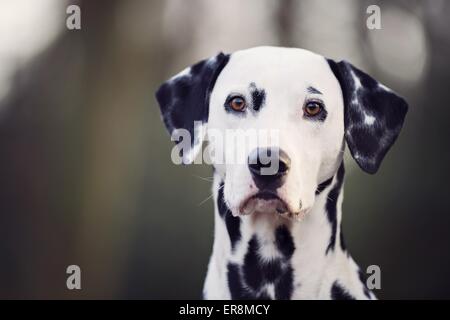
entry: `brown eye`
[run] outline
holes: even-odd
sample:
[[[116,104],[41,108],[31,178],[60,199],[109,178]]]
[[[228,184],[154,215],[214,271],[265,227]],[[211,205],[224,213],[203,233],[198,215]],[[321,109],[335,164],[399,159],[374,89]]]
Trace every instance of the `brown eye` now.
[[[323,108],[322,104],[319,102],[313,101],[311,101],[307,103],[304,108],[304,112],[305,116],[312,117],[317,115],[320,114]]]
[[[228,104],[231,109],[235,111],[240,112],[244,111],[246,107],[245,99],[239,96],[235,96],[230,99]]]

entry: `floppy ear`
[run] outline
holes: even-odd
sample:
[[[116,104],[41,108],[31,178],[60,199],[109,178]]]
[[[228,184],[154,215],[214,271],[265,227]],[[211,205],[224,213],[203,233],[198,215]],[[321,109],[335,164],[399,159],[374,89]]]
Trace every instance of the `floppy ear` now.
[[[202,143],[205,131],[203,126],[207,123],[209,111],[209,97],[218,76],[229,60],[229,55],[220,53],[212,58],[203,60],[187,68],[162,84],[156,92],[156,98],[159,104],[163,120],[167,129],[172,136],[177,135],[177,132],[184,129],[190,134],[191,139],[187,149],[180,148],[184,164],[191,163],[194,159]],[[177,144],[179,147],[182,141],[178,141]]]
[[[385,155],[395,141],[402,127],[403,123],[408,107],[406,101],[391,90],[374,79],[362,71],[345,61],[338,62],[328,59],[329,64],[340,84],[343,96],[344,108],[345,139],[353,157],[361,168],[365,171],[372,174],[377,171]]]

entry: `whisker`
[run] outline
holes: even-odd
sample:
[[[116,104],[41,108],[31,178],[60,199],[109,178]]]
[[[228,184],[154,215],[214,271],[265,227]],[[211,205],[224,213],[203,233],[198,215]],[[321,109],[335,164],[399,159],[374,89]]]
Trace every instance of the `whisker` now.
[[[327,195],[326,198],[331,201],[336,201],[337,199],[336,200],[329,197],[331,196]],[[318,188],[317,190],[316,188],[316,192],[319,192]],[[322,191],[322,192],[326,190],[325,189],[323,190]]]
[[[210,193],[212,194],[210,195],[205,199],[198,204],[198,206],[200,206],[206,202],[214,196],[214,193]],[[224,189],[224,185],[220,185],[222,186],[219,186],[218,190],[222,189],[223,187]]]
[[[210,195],[205,199],[198,204],[198,206],[200,206],[205,203],[215,195],[213,194]]]
[[[191,175],[202,180],[210,182],[213,182],[213,178],[215,177],[203,177],[193,174]]]

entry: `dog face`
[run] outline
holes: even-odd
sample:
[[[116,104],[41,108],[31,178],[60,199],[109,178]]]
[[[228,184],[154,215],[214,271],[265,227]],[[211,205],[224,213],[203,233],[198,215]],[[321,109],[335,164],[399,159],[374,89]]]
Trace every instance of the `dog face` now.
[[[346,141],[353,156],[361,168],[370,173],[376,172],[384,156],[399,134],[407,109],[405,101],[383,85],[345,61],[337,63],[306,50],[290,48],[258,47],[227,55],[221,54],[192,66],[163,84],[157,92],[157,97],[165,123],[171,133],[184,129],[196,136],[183,153],[186,162],[191,161],[203,139],[210,132],[226,138],[231,131],[240,134],[244,145],[243,152],[233,153],[232,161],[214,162],[215,169],[224,182],[224,199],[233,214],[275,213],[289,217],[301,216],[313,206],[318,187],[332,178],[341,162]],[[209,139],[214,154],[225,154],[230,151],[230,145],[222,139]],[[246,139],[248,132],[257,133],[257,139]],[[266,139],[260,139],[260,132],[266,133]]]
[[[215,166],[224,179],[224,198],[233,213],[248,213],[266,210],[273,212],[277,209],[281,213],[298,213],[302,210],[307,210],[313,205],[317,184],[333,176],[342,157],[343,137],[344,133],[343,104],[339,83],[330,70],[328,63],[322,56],[298,49],[258,48],[235,53],[219,76],[210,97],[210,109],[208,127],[219,130],[226,137],[226,130],[236,130],[242,132],[251,128],[258,132],[273,132],[277,137],[276,141],[259,141],[246,141],[248,153],[241,153],[237,156],[248,158],[252,152],[262,151],[263,156],[267,149],[278,151],[282,168],[278,168],[279,174],[258,174],[258,164],[249,167],[244,159],[235,159],[230,163],[226,162],[224,166]],[[244,109],[232,108],[231,104],[236,104],[236,100],[245,104]],[[276,162],[278,157],[274,156],[272,160]],[[280,174],[283,169],[286,173]]]

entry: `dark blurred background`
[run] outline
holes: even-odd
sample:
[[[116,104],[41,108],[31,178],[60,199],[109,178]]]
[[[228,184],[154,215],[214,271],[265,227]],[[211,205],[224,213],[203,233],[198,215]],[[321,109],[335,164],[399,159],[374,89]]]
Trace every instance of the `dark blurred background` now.
[[[343,227],[350,252],[362,268],[375,264],[381,267],[381,290],[376,291],[378,298],[450,298],[450,240],[449,169],[450,155],[448,146],[450,102],[450,1],[292,1],[129,0],[117,1],[1,0],[0,8],[0,298],[139,298],[146,299],[199,298],[213,241],[213,200],[200,204],[211,192],[211,184],[201,178],[212,177],[212,169],[206,165],[176,166],[170,160],[171,142],[161,122],[154,96],[155,88],[163,81],[186,66],[220,51],[228,52],[258,45],[273,45],[303,47],[335,59],[347,59],[404,96],[410,102],[410,110],[400,137],[375,177],[362,173],[348,156]],[[82,271],[82,291],[66,289],[66,266],[78,264]],[[67,4],[78,4],[81,8],[81,30],[66,30]],[[367,6],[377,3],[381,9],[381,31],[366,28]]]

